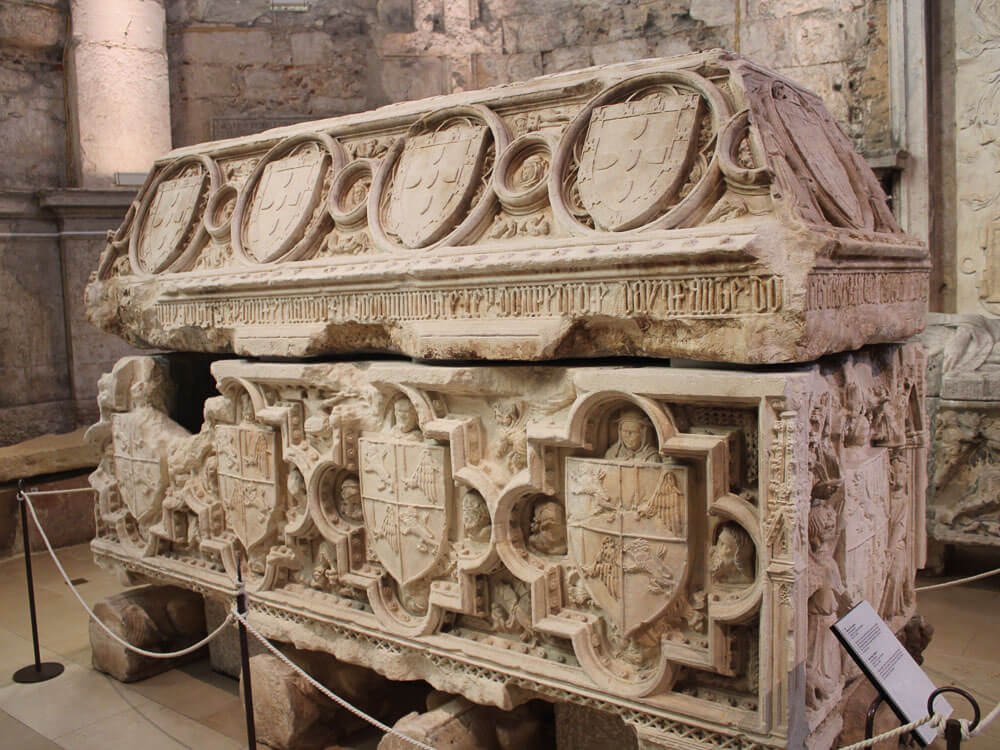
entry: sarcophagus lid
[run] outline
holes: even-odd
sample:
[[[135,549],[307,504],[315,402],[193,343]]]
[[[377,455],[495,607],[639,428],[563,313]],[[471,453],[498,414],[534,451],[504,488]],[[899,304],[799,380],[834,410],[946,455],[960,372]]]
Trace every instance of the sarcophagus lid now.
[[[929,267],[927,247],[899,229],[876,177],[814,93],[737,55],[715,52],[587,69],[494,88],[391,105],[373,111],[275,129],[257,135],[176,149],[157,162],[121,227],[111,237],[88,291],[88,310],[96,325],[138,344],[168,349],[295,357],[364,351],[397,352],[425,359],[533,360],[604,355],[679,357],[738,363],[794,362],[915,334],[924,327]]]

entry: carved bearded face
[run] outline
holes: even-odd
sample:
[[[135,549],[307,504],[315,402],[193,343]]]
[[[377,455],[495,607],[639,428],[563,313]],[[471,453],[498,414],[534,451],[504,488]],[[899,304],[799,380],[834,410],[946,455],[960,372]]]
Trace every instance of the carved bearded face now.
[[[401,397],[394,402],[393,408],[395,423],[398,430],[405,433],[414,431],[418,425],[417,415],[415,409],[409,399]]]
[[[357,479],[347,478],[342,482],[340,490],[340,502],[338,505],[338,509],[341,515],[351,520],[361,520],[363,516],[361,497],[359,485]]]
[[[710,564],[710,570],[713,581],[720,583],[751,583],[754,577],[753,562],[754,551],[752,542],[744,531],[732,525],[725,525],[721,530],[717,540],[711,551]]]

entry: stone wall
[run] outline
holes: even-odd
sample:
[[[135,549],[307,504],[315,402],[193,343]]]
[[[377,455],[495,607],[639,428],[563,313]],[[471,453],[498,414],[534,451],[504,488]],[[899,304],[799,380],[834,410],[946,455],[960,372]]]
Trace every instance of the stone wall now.
[[[0,134],[0,162],[4,163],[0,175],[0,188],[28,188],[65,185],[66,176],[66,123],[62,55],[66,37],[67,0],[39,0],[34,2],[6,2],[0,5]]]
[[[866,153],[890,147],[886,0],[870,0],[866,3],[827,0],[480,0],[471,3],[446,0],[341,0],[299,4],[306,12],[274,11],[270,0],[170,0],[168,7],[168,48],[172,85],[171,100],[174,146],[251,132],[296,118],[307,119],[366,110],[386,103],[480,88],[581,67],[723,47],[745,54],[816,91],[860,147]]]

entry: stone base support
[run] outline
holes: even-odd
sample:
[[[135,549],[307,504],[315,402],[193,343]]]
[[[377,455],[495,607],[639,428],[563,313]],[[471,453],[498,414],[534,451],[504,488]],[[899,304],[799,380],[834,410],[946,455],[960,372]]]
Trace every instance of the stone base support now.
[[[543,704],[526,704],[507,712],[475,704],[461,697],[452,697],[437,692],[428,699],[428,710],[422,713],[412,712],[396,722],[394,728],[409,737],[434,747],[456,750],[542,750],[552,745],[546,738]],[[412,745],[395,736],[386,734],[378,746],[378,750],[404,750]]]
[[[635,732],[616,715],[572,704],[557,704],[555,708],[556,730],[556,750],[603,750],[603,748],[615,748],[615,750],[637,750],[638,744]]]
[[[171,586],[150,586],[123,592],[101,600],[94,606],[95,613],[115,634],[143,650],[168,652],[180,650],[204,638],[206,631],[202,596],[194,592]],[[90,622],[90,637],[93,667],[122,682],[132,682],[148,678],[204,656],[204,649],[174,659],[156,659],[136,654],[108,636],[96,623]]]
[[[300,674],[271,653],[266,652],[251,656],[250,665],[252,678],[255,725],[259,742],[273,748],[293,750],[307,750],[326,747],[364,727],[364,722],[326,697]],[[371,670],[338,661],[326,654],[284,646],[282,651],[301,668],[332,691],[372,716],[384,720],[397,716],[417,699],[406,684],[393,683]]]

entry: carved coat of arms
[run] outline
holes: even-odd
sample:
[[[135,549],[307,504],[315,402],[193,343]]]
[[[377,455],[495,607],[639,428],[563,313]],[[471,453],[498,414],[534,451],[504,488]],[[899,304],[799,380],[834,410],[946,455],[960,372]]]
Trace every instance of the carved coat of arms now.
[[[279,461],[275,432],[248,422],[237,425],[220,425],[216,427],[216,446],[218,458],[218,477],[220,497],[226,512],[229,526],[249,551],[266,539],[274,527],[278,497],[278,471]]]
[[[447,534],[450,485],[447,474],[445,448],[411,441],[363,437],[360,442],[360,473],[363,510],[368,541],[380,561],[399,584],[407,585],[429,572],[443,553]]]
[[[149,422],[148,417],[159,413],[150,410],[138,413],[115,414],[112,418],[112,428],[115,470],[122,501],[142,527],[146,527],[160,518],[160,506],[167,482],[167,472],[165,456],[160,446],[153,436],[157,435],[157,425]]]
[[[861,227],[864,223],[862,207],[848,173],[837,152],[837,148],[831,143],[827,134],[827,126],[820,116],[810,105],[784,86],[776,86],[773,95],[775,107],[789,136],[807,168],[816,182],[813,192],[819,200],[835,207],[852,226]],[[817,195],[817,187],[824,193]]]
[[[617,627],[628,634],[660,615],[678,594],[687,571],[689,552],[687,542],[688,500],[686,468],[670,465],[591,459],[569,458],[567,462],[567,519],[569,550],[580,568],[586,589]]]
[[[465,124],[407,138],[400,160],[389,206],[389,226],[409,247],[420,247],[440,239],[456,221],[475,191],[480,172],[479,166],[485,149],[487,127],[480,125]]]
[[[678,190],[687,176],[697,147],[696,131],[699,124],[701,100],[697,94],[683,95],[660,95],[640,100],[597,107],[592,114],[580,161],[578,185],[581,200],[600,227],[613,231],[638,226],[652,219],[670,196]]]
[[[163,181],[158,186],[155,197],[149,209],[139,244],[139,258],[146,270],[153,272],[159,270],[172,261],[179,244],[192,222],[205,176],[200,173]]]
[[[844,576],[850,599],[855,602],[865,599],[877,607],[881,601],[884,586],[888,552],[889,518],[889,471],[887,455],[883,450],[859,466],[844,471],[844,527],[843,542]]]
[[[324,174],[323,166],[325,154],[318,146],[306,146],[290,156],[270,162],[265,166],[251,205],[245,231],[246,242],[255,257],[262,260],[274,253],[266,251],[281,247],[303,230],[310,220],[317,195],[321,188]]]

